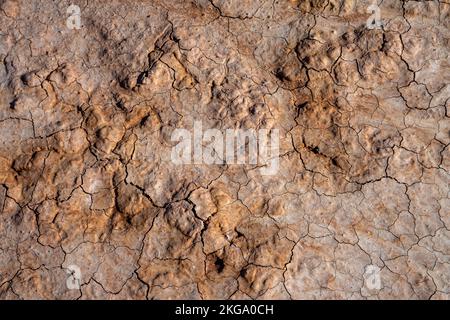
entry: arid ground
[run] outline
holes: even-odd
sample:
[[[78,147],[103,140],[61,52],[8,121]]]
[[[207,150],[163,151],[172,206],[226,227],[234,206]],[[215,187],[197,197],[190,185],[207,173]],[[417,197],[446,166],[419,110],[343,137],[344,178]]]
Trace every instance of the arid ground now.
[[[450,1],[268,0],[69,0],[0,0],[0,299],[450,299]],[[171,152],[178,143],[171,138],[175,129],[192,130],[196,122],[219,133],[227,130],[279,130],[278,168],[274,174],[263,174],[260,163],[174,163]],[[192,143],[202,147],[205,140]]]

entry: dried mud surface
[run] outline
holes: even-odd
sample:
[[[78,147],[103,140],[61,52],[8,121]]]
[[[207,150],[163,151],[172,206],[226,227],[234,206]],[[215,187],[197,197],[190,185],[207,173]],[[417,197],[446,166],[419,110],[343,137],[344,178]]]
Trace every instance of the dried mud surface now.
[[[373,1],[341,0],[208,0],[100,1],[0,0],[0,299],[450,299],[450,109],[450,2],[380,0],[382,29],[367,29],[367,8]],[[252,165],[174,165],[170,160],[171,134],[175,128],[190,128],[197,119],[210,128],[278,128],[280,132],[280,169],[277,175],[264,176]],[[72,2],[81,8],[81,30],[66,28],[67,9]],[[372,290],[365,285],[365,269],[370,265],[380,268],[381,288]],[[75,265],[81,270],[81,286],[76,290],[67,288],[68,270]]]

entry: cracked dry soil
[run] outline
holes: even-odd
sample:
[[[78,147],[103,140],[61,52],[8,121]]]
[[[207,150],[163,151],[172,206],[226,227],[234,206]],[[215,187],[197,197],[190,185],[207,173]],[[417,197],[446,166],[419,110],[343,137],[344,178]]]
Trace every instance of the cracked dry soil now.
[[[100,1],[0,0],[0,248],[0,299],[450,299],[450,59],[450,1],[379,1],[383,28],[367,29],[369,1],[349,0],[152,0]],[[280,129],[280,164],[278,174],[263,177],[254,165],[174,165],[170,160],[171,134],[175,128],[190,128],[197,119],[210,128]],[[73,3],[81,8],[81,30],[66,28],[67,8]],[[380,288],[367,287],[366,272],[368,265],[379,268]],[[68,273],[74,265],[80,269],[80,288],[67,288]]]

